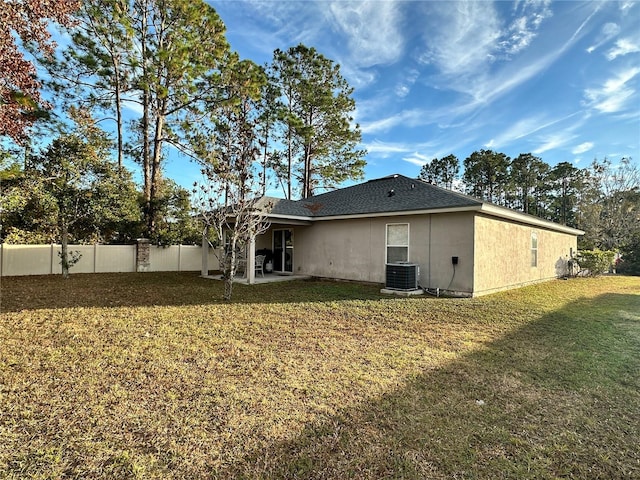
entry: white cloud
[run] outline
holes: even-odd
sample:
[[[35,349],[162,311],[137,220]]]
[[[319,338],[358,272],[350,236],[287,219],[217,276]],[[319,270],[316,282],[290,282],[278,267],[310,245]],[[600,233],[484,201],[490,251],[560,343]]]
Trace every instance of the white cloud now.
[[[429,163],[430,159],[427,155],[420,154],[417,152],[415,152],[410,155],[406,157],[403,157],[402,160],[413,164],[418,166],[422,166],[428,163]]]
[[[411,126],[416,126],[425,123],[425,114],[420,110],[414,109],[412,110],[405,110],[391,116],[370,122],[365,122],[361,123],[361,129],[362,133],[370,134],[373,133],[387,131],[398,125]]]
[[[329,9],[337,28],[347,35],[347,43],[350,51],[351,61],[361,67],[368,67],[381,64],[390,64],[395,62],[403,55],[404,39],[399,26],[399,21],[401,16],[400,3],[392,2],[331,2]]]
[[[625,12],[633,7],[634,7],[637,2],[633,0],[629,1],[626,1],[620,2],[620,7],[621,11]]]
[[[587,105],[603,113],[613,113],[625,110],[631,105],[636,96],[636,92],[629,83],[640,73],[640,67],[633,67],[620,72],[617,76],[607,80],[601,88],[593,89],[586,89],[584,95]]]
[[[512,125],[498,136],[491,140],[491,147],[486,148],[494,147],[499,148],[510,144],[517,140],[533,135],[535,133],[574,117],[574,116],[581,112],[577,112],[558,118],[551,119],[540,116],[529,117],[519,120]],[[575,126],[571,128],[577,128]]]
[[[421,56],[422,62],[434,65],[445,75],[452,76],[483,70],[488,61],[495,52],[501,35],[502,26],[498,14],[492,4],[484,2],[459,2],[452,4],[447,2],[437,3],[429,2],[425,4],[428,9],[427,14],[431,21],[429,25],[425,25],[425,40],[428,48]]]
[[[524,2],[522,9],[522,14],[513,21],[507,30],[505,37],[501,44],[507,54],[512,55],[528,47],[537,35],[537,31],[544,20],[553,15],[549,7],[550,0],[544,0],[539,2],[534,1]]]
[[[407,74],[406,77],[397,84],[394,90],[396,95],[401,98],[406,97],[410,92],[412,87],[415,83],[419,77],[419,71],[416,69],[410,69]]]
[[[633,53],[640,52],[640,41],[636,39],[625,38],[617,40],[615,46],[609,50],[606,54],[606,58],[611,61],[618,57]]]
[[[428,2],[428,13],[432,19],[425,29],[426,51],[419,55],[419,61],[439,70],[439,75],[428,79],[438,88],[460,92],[470,96],[466,105],[459,107],[460,111],[471,112],[479,107],[488,105],[530,79],[538,75],[556,61],[583,36],[586,26],[597,12],[599,7],[594,8],[568,38],[554,49],[549,49],[541,56],[532,51],[526,57],[521,55],[513,61],[505,62],[513,53],[522,51],[533,38],[544,19],[551,15],[546,2],[525,2],[523,7],[518,6],[518,17],[511,26],[511,30],[503,24],[492,4],[485,2],[455,3],[456,8],[452,8],[449,2]]]
[[[620,26],[615,23],[611,22],[604,24],[599,34],[596,38],[596,42],[592,45],[587,48],[587,52],[591,53],[602,46],[610,40],[620,33]]]
[[[584,153],[592,149],[594,145],[592,142],[585,142],[577,146],[572,149],[572,154],[577,155]]]
[[[410,152],[412,148],[409,146],[401,143],[383,142],[378,140],[374,140],[373,142],[364,145],[364,146],[369,154],[374,154],[380,156],[384,158],[389,156],[390,154],[399,153],[405,153]]]
[[[534,154],[538,155],[550,150],[556,149],[562,147],[566,145],[578,136],[574,134],[566,133],[562,132],[562,133],[553,134],[542,138],[543,143],[537,148],[533,150]]]

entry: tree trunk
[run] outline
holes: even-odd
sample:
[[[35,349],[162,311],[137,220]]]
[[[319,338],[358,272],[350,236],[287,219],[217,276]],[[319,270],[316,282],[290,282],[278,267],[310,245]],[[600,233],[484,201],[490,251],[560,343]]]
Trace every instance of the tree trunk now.
[[[164,127],[164,116],[159,110],[156,114],[156,118],[153,145],[153,154],[151,162],[151,174],[150,197],[150,201],[147,220],[147,232],[150,237],[155,233],[156,214],[155,201],[159,193],[161,178],[162,139]]]
[[[119,65],[118,60],[114,58],[113,63],[115,71],[115,103],[116,115],[117,137],[117,151],[118,167],[121,171],[123,164],[123,125],[122,110],[121,87]]]
[[[61,226],[61,257],[62,275],[64,279],[69,279],[69,270],[68,247],[68,229],[67,225],[64,221]]]
[[[227,255],[228,255],[229,262],[227,263],[225,260],[225,266],[226,272],[223,272],[224,286],[223,301],[231,301],[233,289],[233,284],[236,272],[236,265],[237,261],[236,256],[236,242],[235,238],[232,238],[229,246],[230,250]]]
[[[150,123],[151,123],[150,116],[151,111],[149,86],[146,80],[149,74],[148,68],[147,47],[148,22],[147,15],[147,4],[143,4],[144,12],[141,18],[140,33],[140,40],[142,73],[142,77],[145,81],[142,87],[142,92],[141,97],[143,112],[141,123],[142,151],[142,157],[141,161],[143,173],[144,189],[144,208],[145,222],[149,224],[149,216],[152,209],[151,200],[151,152],[149,139]]]

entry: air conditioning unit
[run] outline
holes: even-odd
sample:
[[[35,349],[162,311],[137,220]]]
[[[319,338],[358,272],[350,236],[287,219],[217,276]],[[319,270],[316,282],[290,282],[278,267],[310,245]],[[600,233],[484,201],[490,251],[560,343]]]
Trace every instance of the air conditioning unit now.
[[[419,265],[406,263],[386,263],[386,283],[385,288],[393,290],[400,290],[409,291],[418,289],[419,273]]]

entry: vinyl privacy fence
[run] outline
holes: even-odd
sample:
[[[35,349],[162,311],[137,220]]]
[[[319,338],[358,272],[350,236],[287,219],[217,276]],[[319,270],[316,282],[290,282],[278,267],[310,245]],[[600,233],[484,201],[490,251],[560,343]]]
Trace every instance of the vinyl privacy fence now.
[[[139,260],[138,245],[96,245],[69,245],[69,251],[78,251],[81,256],[78,262],[70,269],[70,273],[93,273],[155,271],[200,271],[202,264],[202,246],[180,245],[162,247],[147,245],[148,260],[142,269]],[[42,245],[20,245],[0,244],[0,276],[11,276],[61,274],[60,256],[61,248],[60,244]],[[212,249],[208,249],[208,265],[217,265],[217,260]]]

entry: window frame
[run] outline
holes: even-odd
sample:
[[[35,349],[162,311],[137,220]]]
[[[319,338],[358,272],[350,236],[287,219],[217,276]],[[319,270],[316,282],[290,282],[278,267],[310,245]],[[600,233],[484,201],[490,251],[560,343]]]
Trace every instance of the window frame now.
[[[389,263],[389,248],[406,248],[406,260],[394,263],[408,263],[410,256],[410,223],[399,223],[389,223],[385,225],[385,264]],[[393,245],[389,244],[389,227],[393,226],[406,226],[406,245],[394,244]]]
[[[531,234],[530,246],[531,254],[531,268],[537,268],[538,264],[538,255],[539,247],[538,243],[539,243],[538,235],[536,231],[532,231]]]

